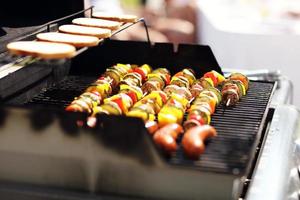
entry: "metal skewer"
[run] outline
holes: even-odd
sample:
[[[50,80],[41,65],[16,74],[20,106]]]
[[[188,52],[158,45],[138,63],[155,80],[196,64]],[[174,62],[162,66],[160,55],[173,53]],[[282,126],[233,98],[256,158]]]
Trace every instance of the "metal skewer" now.
[[[231,99],[229,98],[226,103],[227,108],[230,104]]]

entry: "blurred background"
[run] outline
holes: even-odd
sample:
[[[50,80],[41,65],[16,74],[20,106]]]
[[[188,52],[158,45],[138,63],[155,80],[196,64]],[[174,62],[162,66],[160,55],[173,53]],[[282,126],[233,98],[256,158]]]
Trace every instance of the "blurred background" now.
[[[300,107],[300,79],[298,75],[300,71],[299,65],[300,61],[300,0],[118,0],[91,0],[89,3],[95,6],[95,10],[122,12],[128,14],[134,14],[145,18],[150,28],[150,37],[152,42],[192,43],[203,44],[209,45],[212,49],[221,67],[225,68],[233,69],[280,71],[282,75],[289,79],[294,86],[294,104]],[[118,35],[118,39],[135,40],[146,40],[145,32],[142,26],[133,27],[130,31]]]

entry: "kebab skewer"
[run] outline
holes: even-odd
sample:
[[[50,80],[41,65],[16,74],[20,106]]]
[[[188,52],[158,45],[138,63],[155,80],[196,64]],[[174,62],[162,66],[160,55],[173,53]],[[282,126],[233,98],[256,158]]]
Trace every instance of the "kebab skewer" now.
[[[144,93],[144,97],[138,102],[133,106],[127,114],[127,116],[136,117],[142,118],[145,122],[145,126],[152,135],[158,128],[158,125],[156,121],[154,121],[158,112],[159,112],[163,105],[167,102],[168,96],[162,90],[165,86],[169,84],[170,80],[170,73],[167,69],[163,68],[157,68],[152,73],[148,74],[148,80],[143,84],[142,89]]]
[[[98,79],[87,88],[85,92],[78,97],[73,101],[72,101],[70,105],[66,107],[65,111],[82,112],[86,112],[90,114],[92,113],[94,107],[100,104],[103,100],[105,98],[112,94],[113,90],[117,90],[116,89],[120,82],[122,77],[130,70],[131,70],[131,65],[119,64],[113,66],[106,69],[105,73],[101,75]]]
[[[142,98],[143,94],[141,87],[147,76],[150,71],[151,73],[151,68],[150,66],[145,64],[140,67],[137,67],[133,69],[128,73],[124,76],[120,82],[119,91],[119,93],[105,99],[104,100],[102,105],[98,106],[93,109],[93,116],[94,116],[98,113],[102,113],[118,115],[125,115],[128,111],[136,102]]]
[[[183,133],[183,129],[181,125],[186,109],[189,107],[189,102],[192,100],[193,96],[189,89],[194,83],[195,83],[196,79],[192,70],[188,69],[185,69],[180,72],[176,73],[172,78],[169,86],[167,86],[164,90],[170,99],[167,102],[158,113],[158,123],[161,128],[155,132],[153,136],[154,142],[168,153],[175,152],[177,148],[177,144],[176,139]]]
[[[248,78],[244,75],[240,73],[232,73],[228,78],[223,84],[222,87],[222,101],[225,106],[232,106],[236,104],[242,97],[242,96],[246,95],[247,91],[249,87],[249,82]]]
[[[207,125],[206,129],[197,129],[193,127],[200,127],[206,124],[210,124],[210,118],[211,114],[215,111],[216,106],[221,102],[221,96],[220,91],[213,85],[218,85],[224,81],[224,77],[216,72],[208,72],[205,76],[198,80],[194,79],[190,79],[190,85],[186,84],[180,84],[190,92],[191,96],[187,95],[181,95],[185,96],[186,100],[192,101],[192,106],[188,109],[189,111],[186,122],[184,123],[184,127],[188,134],[184,134],[185,141],[190,141],[183,143],[183,147],[185,152],[187,156],[192,157],[194,156],[193,152],[199,143],[199,141],[194,139],[196,135],[203,135],[207,137],[197,137],[203,140],[202,143],[203,145],[208,136],[214,136],[217,134],[214,128],[208,125]],[[156,144],[157,144],[170,153],[177,149],[177,145],[176,140],[181,132],[177,132],[168,127],[173,127],[174,122],[168,121],[167,125],[157,131],[154,135],[154,140]],[[204,134],[206,131],[215,133],[215,134]],[[204,151],[196,151],[199,155]],[[177,121],[174,123],[181,123],[181,121]],[[212,76],[216,79],[212,80]],[[170,92],[174,94],[174,90]],[[185,94],[181,92],[180,94]],[[174,89],[174,85],[172,88]]]

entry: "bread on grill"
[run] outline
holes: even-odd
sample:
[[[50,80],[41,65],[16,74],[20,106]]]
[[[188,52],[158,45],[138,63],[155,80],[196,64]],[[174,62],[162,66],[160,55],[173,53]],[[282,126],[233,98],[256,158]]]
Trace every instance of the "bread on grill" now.
[[[68,44],[56,43],[40,41],[19,41],[17,42],[12,42],[7,45],[7,49],[8,49],[10,53],[17,55],[30,56],[37,57],[45,59],[53,59],[70,58],[74,56],[76,52],[76,48],[73,46]]]
[[[41,33],[36,36],[38,40],[43,41],[53,42],[70,44],[76,47],[85,47],[96,46],[98,45],[100,40],[96,37],[92,36],[78,35],[64,33],[54,32],[48,32],[46,33]]]
[[[102,12],[93,12],[92,16],[96,18],[102,19],[115,21],[129,23],[133,23],[137,21],[138,20],[137,16],[133,15],[121,14],[114,14]]]
[[[116,30],[120,28],[120,22],[107,20],[92,18],[77,18],[73,20],[72,19],[72,23],[78,25],[92,27],[104,28],[112,30]]]
[[[73,34],[78,35],[84,35],[93,36],[99,38],[107,38],[111,36],[111,30],[109,29],[100,28],[83,26],[69,24],[67,25],[63,25],[59,27],[59,31],[65,33]]]
[[[41,33],[36,36],[38,40],[43,41],[51,42],[64,43],[72,45],[76,47],[86,47],[97,46],[99,43],[99,39],[96,37],[92,36],[78,35],[62,33],[54,32],[49,32],[45,33]]]

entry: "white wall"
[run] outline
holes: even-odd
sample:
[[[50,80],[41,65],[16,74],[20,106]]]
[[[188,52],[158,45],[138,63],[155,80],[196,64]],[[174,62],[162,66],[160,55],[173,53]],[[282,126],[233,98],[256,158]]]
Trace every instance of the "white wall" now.
[[[199,15],[199,26],[200,32],[199,34],[201,43],[210,45],[220,65],[221,66],[226,68],[245,69],[262,69],[279,70],[293,82],[294,86],[294,104],[300,108],[300,35],[294,34],[262,34],[244,33],[242,32],[238,33],[233,31],[219,30],[215,27],[202,11]]]

